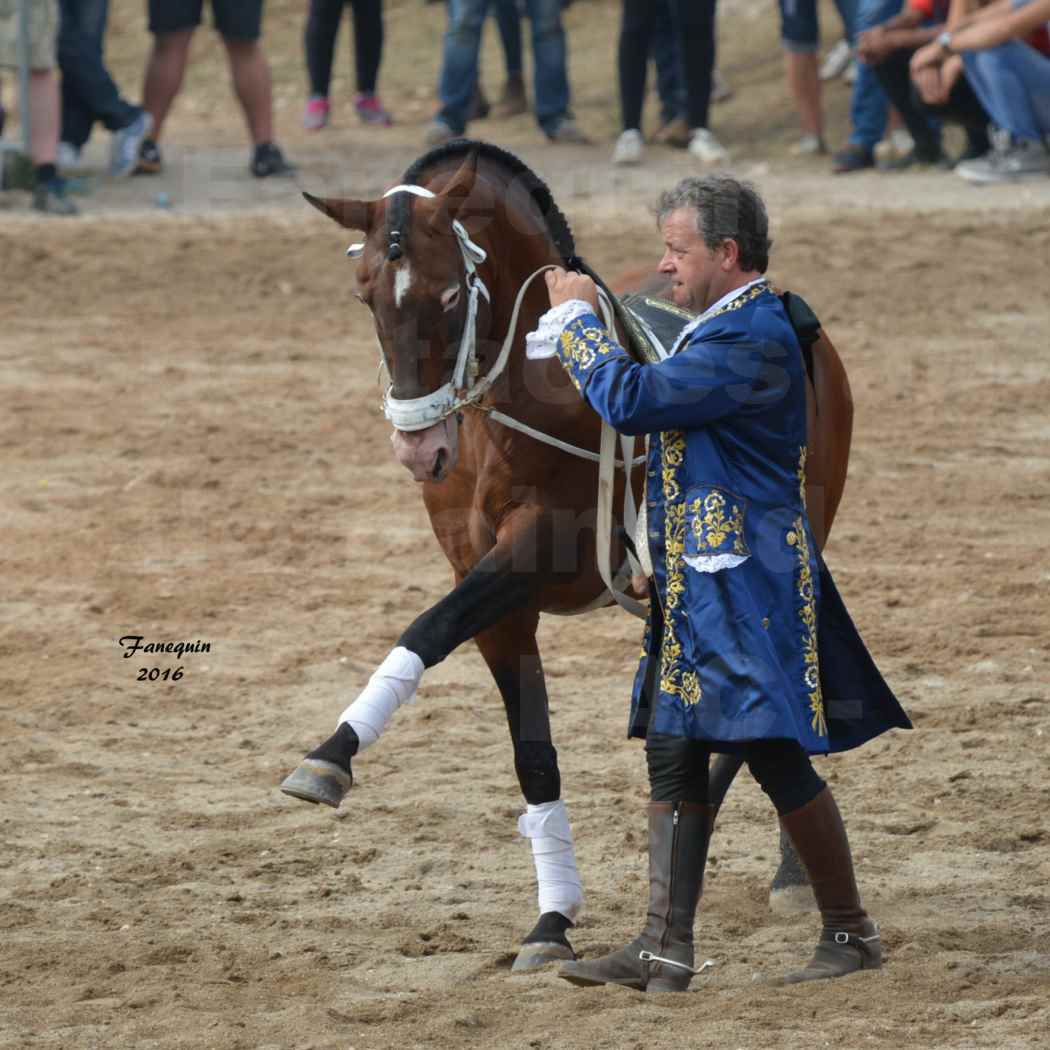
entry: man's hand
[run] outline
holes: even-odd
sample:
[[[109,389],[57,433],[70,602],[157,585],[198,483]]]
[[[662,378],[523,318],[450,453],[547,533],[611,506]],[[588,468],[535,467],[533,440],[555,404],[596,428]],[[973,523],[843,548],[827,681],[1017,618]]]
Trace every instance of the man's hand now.
[[[910,61],[910,69],[913,81],[921,70],[929,68],[938,69],[946,58],[945,52],[938,43],[934,41],[918,49],[913,55]]]
[[[552,308],[565,302],[576,299],[582,300],[590,304],[597,314],[598,307],[597,289],[593,280],[588,276],[558,268],[545,271],[545,279]]]

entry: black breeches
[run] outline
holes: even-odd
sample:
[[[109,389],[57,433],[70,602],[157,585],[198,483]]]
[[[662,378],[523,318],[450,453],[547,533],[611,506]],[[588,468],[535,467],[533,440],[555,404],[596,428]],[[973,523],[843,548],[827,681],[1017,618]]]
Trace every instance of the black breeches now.
[[[741,745],[741,753],[755,779],[773,803],[779,816],[803,807],[824,789],[825,784],[814,769],[808,755],[796,741],[784,739],[754,741]],[[706,741],[650,733],[646,740],[646,756],[650,782],[651,802],[687,801],[703,804],[709,804],[708,769],[711,752]]]

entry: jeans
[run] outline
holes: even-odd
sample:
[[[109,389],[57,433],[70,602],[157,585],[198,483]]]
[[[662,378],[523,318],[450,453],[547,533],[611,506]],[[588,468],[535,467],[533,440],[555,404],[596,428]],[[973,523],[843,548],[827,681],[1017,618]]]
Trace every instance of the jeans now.
[[[508,79],[521,76],[523,71],[522,52],[522,41],[520,23],[520,13],[517,0],[494,0],[496,19],[505,59],[506,72]]]
[[[966,77],[994,124],[1023,139],[1045,141],[1050,134],[1050,59],[1022,41],[1014,40],[986,50],[963,53]]]
[[[444,38],[443,58],[438,90],[441,106],[438,117],[459,135],[463,133],[478,77],[478,62],[482,25],[492,0],[450,0],[448,28]],[[525,0],[531,26],[534,69],[534,91],[536,118],[542,129],[551,135],[568,115],[570,96],[567,74],[567,43],[561,20],[561,0]]]
[[[99,120],[111,132],[128,126],[139,116],[141,109],[124,100],[104,64],[103,57],[103,44],[108,17],[108,0],[60,0],[61,20],[58,41],[58,61],[62,76],[62,139],[79,149],[88,141],[94,122]]]
[[[668,0],[654,0],[655,18],[652,33],[650,51],[656,67],[656,86],[660,103],[662,124],[666,124],[687,112],[687,97],[681,69],[682,59]]]
[[[886,129],[888,114],[888,101],[873,68],[860,61],[858,65],[858,73],[852,89],[850,108],[851,131],[848,142],[871,150],[882,139]],[[854,36],[885,22],[900,12],[903,6],[903,0],[858,0]]]
[[[778,0],[781,19],[781,41],[784,50],[797,53],[813,53],[819,50],[819,25],[816,0]],[[835,5],[843,24],[844,36],[851,47],[854,42],[857,0],[835,0]]]

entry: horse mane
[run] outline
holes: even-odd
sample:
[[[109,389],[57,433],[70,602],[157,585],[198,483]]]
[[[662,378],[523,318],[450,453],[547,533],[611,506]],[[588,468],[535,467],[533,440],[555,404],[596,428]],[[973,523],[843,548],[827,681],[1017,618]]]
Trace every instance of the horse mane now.
[[[448,158],[461,159],[475,150],[479,158],[490,160],[525,187],[543,217],[546,229],[567,268],[576,269],[580,262],[576,254],[574,238],[567,219],[555,202],[548,186],[517,156],[489,142],[461,138],[438,146],[418,158],[405,172],[402,178],[404,184],[416,184],[423,173],[432,166]]]

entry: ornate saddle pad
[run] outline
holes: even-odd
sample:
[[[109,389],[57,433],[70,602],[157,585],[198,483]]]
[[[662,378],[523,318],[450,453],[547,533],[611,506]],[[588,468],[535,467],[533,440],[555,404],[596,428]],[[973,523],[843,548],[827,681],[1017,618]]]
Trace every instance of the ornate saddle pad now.
[[[629,294],[615,301],[615,310],[631,345],[625,348],[637,359],[650,364],[667,358],[681,331],[697,316],[665,300],[654,298],[641,294]]]

